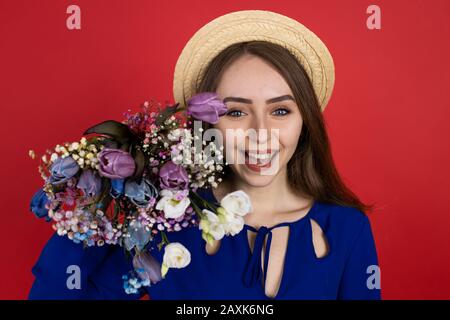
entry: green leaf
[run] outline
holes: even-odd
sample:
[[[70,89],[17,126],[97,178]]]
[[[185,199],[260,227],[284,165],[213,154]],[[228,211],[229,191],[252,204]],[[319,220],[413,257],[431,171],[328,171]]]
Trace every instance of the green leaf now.
[[[121,144],[126,144],[134,139],[134,135],[131,131],[128,126],[122,123],[112,120],[107,120],[91,127],[84,132],[83,135],[89,134],[93,133],[106,135],[112,137]]]

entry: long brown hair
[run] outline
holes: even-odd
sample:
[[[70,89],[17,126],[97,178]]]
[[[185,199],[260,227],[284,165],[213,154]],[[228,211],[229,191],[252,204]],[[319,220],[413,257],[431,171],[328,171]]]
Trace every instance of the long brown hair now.
[[[332,157],[329,139],[326,131],[325,124],[318,100],[310,80],[303,67],[293,55],[285,48],[279,45],[264,41],[250,41],[234,44],[224,49],[209,63],[197,88],[195,93],[216,91],[223,71],[234,61],[242,55],[246,53],[255,55],[270,63],[278,70],[290,87],[303,118],[303,125],[301,135],[296,150],[287,165],[288,181],[292,189],[300,193],[308,195],[321,202],[353,207],[365,213],[372,210],[374,206],[362,203],[358,198],[344,183],[339,175]],[[206,124],[205,129],[211,126]]]

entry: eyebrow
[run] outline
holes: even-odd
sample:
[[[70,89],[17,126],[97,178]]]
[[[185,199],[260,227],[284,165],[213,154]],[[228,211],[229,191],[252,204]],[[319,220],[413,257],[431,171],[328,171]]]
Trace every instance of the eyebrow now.
[[[236,102],[244,103],[248,104],[252,104],[254,102],[250,99],[249,99],[238,97],[227,97],[223,99],[223,103],[225,103],[229,101]],[[266,104],[269,104],[286,100],[290,100],[295,101],[295,99],[290,95],[284,95],[282,96],[281,96],[273,98],[266,100]]]

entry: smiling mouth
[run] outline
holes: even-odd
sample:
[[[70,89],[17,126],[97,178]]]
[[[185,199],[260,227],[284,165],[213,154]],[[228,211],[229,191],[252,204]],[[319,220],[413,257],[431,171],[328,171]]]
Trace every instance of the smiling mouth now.
[[[272,160],[279,152],[279,150],[274,151],[258,152],[253,152],[248,150],[244,150],[240,152],[243,152],[245,156],[245,164],[248,166],[252,166],[265,167],[269,166]]]

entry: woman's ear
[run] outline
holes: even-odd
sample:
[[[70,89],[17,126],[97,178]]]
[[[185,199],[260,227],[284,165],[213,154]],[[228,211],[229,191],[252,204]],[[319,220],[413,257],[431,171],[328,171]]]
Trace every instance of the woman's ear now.
[[[219,249],[221,244],[221,240],[213,240],[213,243],[211,245],[208,243],[205,244],[205,248],[206,252],[210,255],[212,255],[216,254]]]

